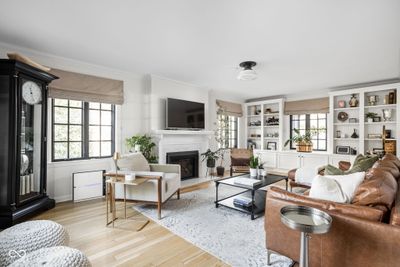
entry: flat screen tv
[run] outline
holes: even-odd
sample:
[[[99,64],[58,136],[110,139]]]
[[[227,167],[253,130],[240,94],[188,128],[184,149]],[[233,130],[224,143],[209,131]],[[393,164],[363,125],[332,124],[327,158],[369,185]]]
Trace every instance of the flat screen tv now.
[[[204,103],[201,103],[171,98],[167,98],[166,105],[166,129],[180,129],[201,130],[205,128],[205,112]]]

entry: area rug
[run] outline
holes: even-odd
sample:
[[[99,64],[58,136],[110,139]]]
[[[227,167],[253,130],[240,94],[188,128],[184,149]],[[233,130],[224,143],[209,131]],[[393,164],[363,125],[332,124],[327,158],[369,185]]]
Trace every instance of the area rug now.
[[[215,208],[215,187],[211,186],[204,189],[182,194],[180,201],[175,198],[169,200],[163,207],[161,220],[157,220],[157,210],[154,206],[146,205],[133,206],[135,209],[181,237],[234,267],[249,267],[268,266],[267,262],[265,245],[264,216],[251,221],[249,215],[224,207]],[[276,254],[271,254],[271,266],[278,267],[291,266],[293,262],[287,257]],[[235,188],[220,186],[219,194],[221,198],[231,193],[238,192]]]

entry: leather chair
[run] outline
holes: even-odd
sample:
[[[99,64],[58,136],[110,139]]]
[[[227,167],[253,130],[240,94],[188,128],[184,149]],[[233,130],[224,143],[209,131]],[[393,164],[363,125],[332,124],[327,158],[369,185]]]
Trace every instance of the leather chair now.
[[[248,173],[250,168],[249,167],[250,158],[253,156],[253,151],[250,149],[246,149],[232,148],[230,152],[231,160],[230,172],[230,176],[233,176],[233,173]]]

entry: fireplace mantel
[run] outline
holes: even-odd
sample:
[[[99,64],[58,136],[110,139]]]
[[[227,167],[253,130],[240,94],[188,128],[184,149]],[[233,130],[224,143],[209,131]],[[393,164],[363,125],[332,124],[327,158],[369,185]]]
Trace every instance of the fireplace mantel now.
[[[153,133],[153,135],[157,135],[161,136],[166,135],[199,135],[210,136],[214,135],[214,132],[212,131],[206,131],[202,130],[198,131],[190,130],[154,130]]]

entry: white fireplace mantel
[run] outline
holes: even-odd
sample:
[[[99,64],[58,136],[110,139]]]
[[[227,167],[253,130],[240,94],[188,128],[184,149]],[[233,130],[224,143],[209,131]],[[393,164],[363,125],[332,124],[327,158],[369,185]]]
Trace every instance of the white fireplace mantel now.
[[[154,130],[153,133],[155,135],[162,135],[160,136],[167,135],[204,135],[209,136],[214,135],[214,132],[212,131],[207,131],[199,130],[201,131],[187,130]]]

